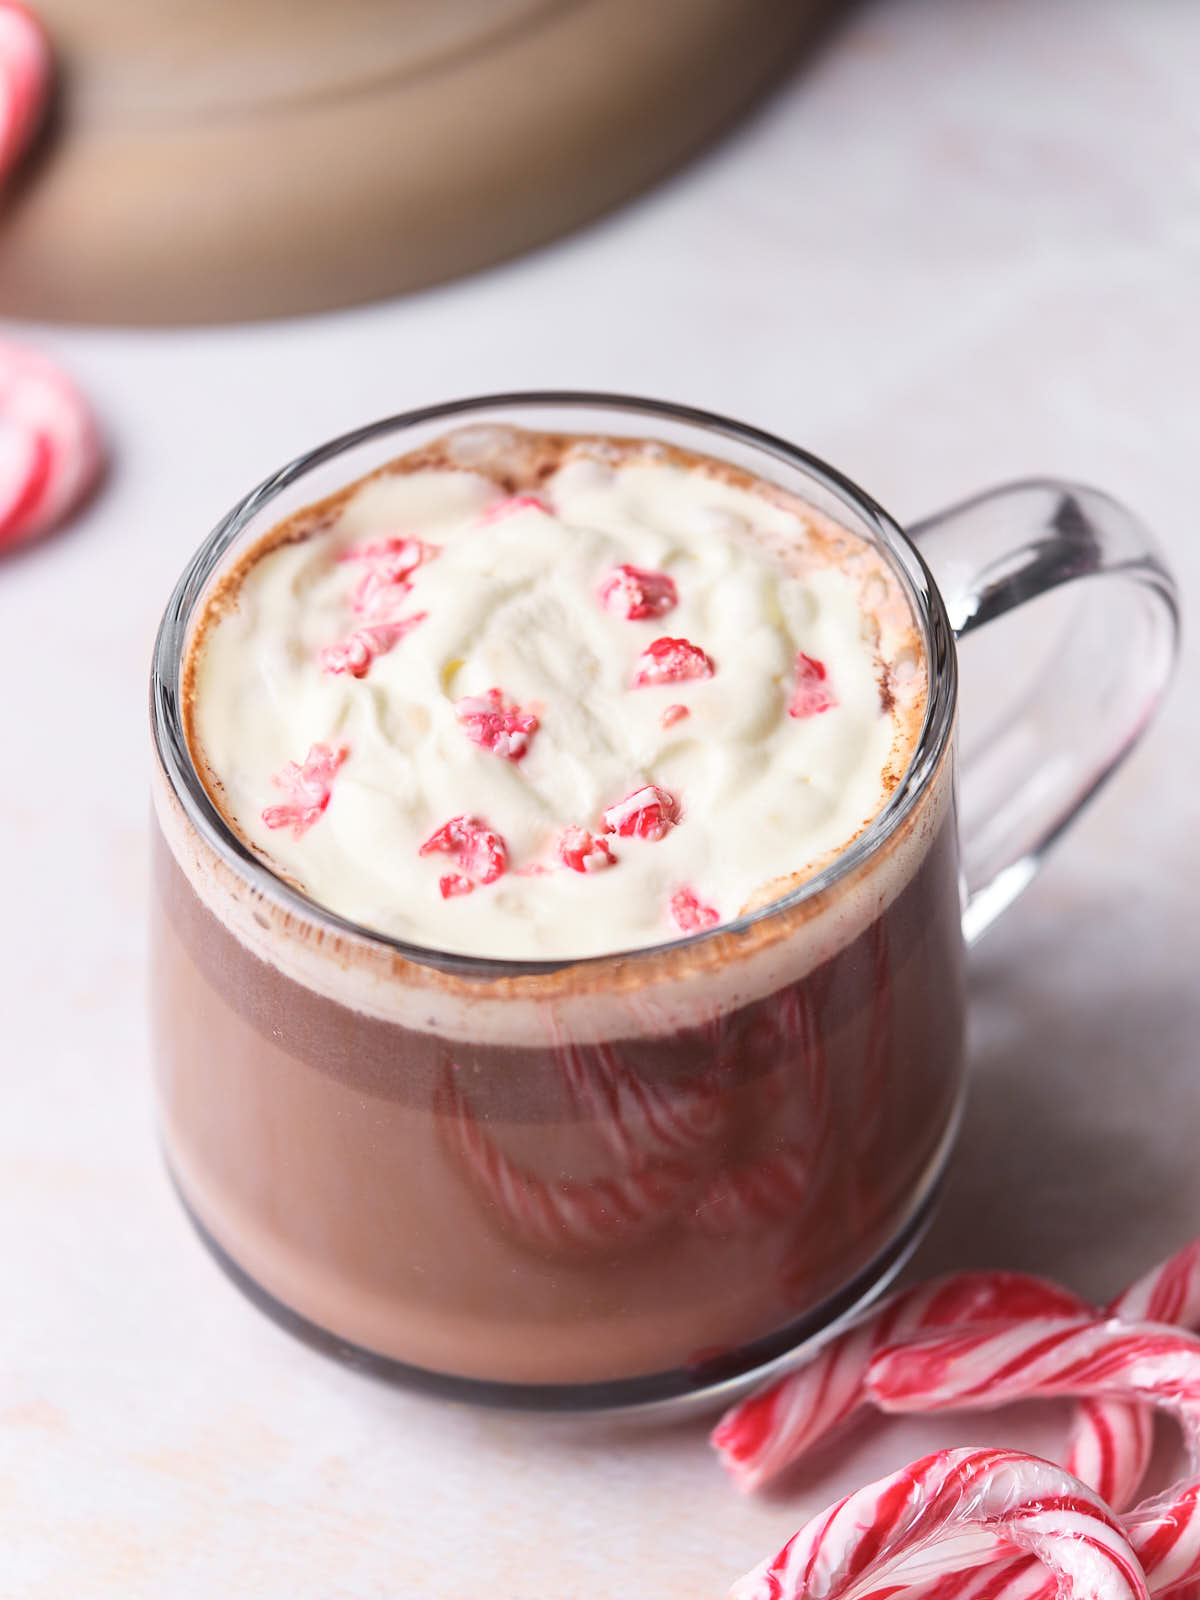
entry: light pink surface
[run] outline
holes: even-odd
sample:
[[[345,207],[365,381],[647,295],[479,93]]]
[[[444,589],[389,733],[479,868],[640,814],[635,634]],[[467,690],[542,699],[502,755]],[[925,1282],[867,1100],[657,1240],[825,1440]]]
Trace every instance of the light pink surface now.
[[[5,915],[0,921],[5,1105],[0,1124],[0,1593],[26,1600],[397,1600],[473,1600],[483,1574],[494,1600],[703,1600],[724,1590],[824,1504],[924,1453],[955,1443],[1061,1446],[1067,1407],[865,1424],[763,1498],[736,1496],[705,1443],[709,1417],[635,1427],[490,1416],[391,1393],[296,1346],[243,1302],[200,1251],[170,1193],[154,1147],[143,1018],[146,803],[145,676],[152,632],[168,589],[201,536],[242,492],[297,451],[378,414],[454,394],[545,383],[640,390],[732,412],[823,452],[904,518],[1005,477],[1050,469],[1097,482],[1129,500],[1162,535],[1191,605],[1180,681],[1158,727],[1019,905],[971,958],[973,1094],[944,1204],[915,1271],[996,1265],[1052,1274],[1102,1302],[1200,1228],[1200,1128],[1196,687],[1200,568],[1194,458],[1200,430],[1200,238],[1193,199],[1200,184],[1200,12],[1179,0],[1093,0],[1084,25],[1075,0],[892,0],[855,9],[805,74],[716,154],[619,216],[527,261],[411,301],[298,323],[188,333],[38,332],[94,399],[118,448],[112,481],[73,531],[0,566],[0,831]],[[1043,654],[1054,636],[1034,614],[1018,648],[1007,633],[964,653],[968,731],[981,680]]]

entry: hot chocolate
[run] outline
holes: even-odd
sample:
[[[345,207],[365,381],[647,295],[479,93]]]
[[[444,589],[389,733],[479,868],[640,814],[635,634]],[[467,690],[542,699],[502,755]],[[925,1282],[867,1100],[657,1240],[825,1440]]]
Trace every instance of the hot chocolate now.
[[[276,1312],[384,1362],[520,1399],[561,1392],[576,1400],[670,1394],[762,1362],[854,1302],[911,1240],[943,1158],[958,1099],[962,1034],[961,933],[948,751],[901,808],[888,805],[920,738],[927,689],[924,647],[901,576],[870,541],[746,470],[650,441],[536,434],[492,426],[447,434],[261,533],[212,571],[190,611],[179,668],[180,752],[208,791],[157,772],[156,1062],[168,1159],[190,1211],[220,1255]]]

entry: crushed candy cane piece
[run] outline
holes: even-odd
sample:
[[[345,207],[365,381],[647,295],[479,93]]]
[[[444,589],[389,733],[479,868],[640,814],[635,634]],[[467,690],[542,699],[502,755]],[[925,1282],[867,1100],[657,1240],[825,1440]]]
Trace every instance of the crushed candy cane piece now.
[[[487,751],[510,761],[519,761],[526,755],[532,737],[539,725],[537,716],[514,705],[506,705],[501,689],[493,687],[482,696],[461,697],[454,705],[455,715],[470,740]]]
[[[632,681],[633,688],[654,686],[677,682],[710,679],[715,673],[714,663],[704,650],[686,639],[664,636],[651,643],[638,659]]]
[[[546,515],[551,515],[551,509],[546,503],[536,496],[528,494],[516,494],[499,500],[486,507],[479,517],[478,522],[480,526],[492,524],[525,511],[533,510]]]
[[[616,859],[604,835],[594,835],[585,828],[578,826],[567,826],[560,834],[556,842],[556,854],[563,865],[579,873],[590,873],[615,864]]]
[[[454,857],[459,871],[443,875],[439,881],[439,889],[443,899],[472,893],[477,887],[492,883],[504,873],[508,864],[507,848],[502,837],[479,818],[462,815],[451,819],[440,827],[420,846],[419,854],[445,853]]]
[[[678,592],[674,580],[665,572],[642,569],[623,563],[614,568],[601,582],[598,593],[601,604],[609,611],[630,620],[637,620],[664,615],[678,604]]]
[[[327,808],[331,795],[333,778],[350,753],[346,745],[332,747],[321,742],[311,746],[302,764],[289,763],[274,777],[273,782],[290,797],[287,803],[266,807],[261,814],[263,822],[271,829],[291,827],[294,837],[299,838],[311,828]]]
[[[668,729],[691,715],[690,710],[686,705],[676,703],[669,706],[663,711],[660,721],[663,729]]]
[[[406,618],[357,628],[346,639],[319,652],[318,659],[323,670],[332,675],[344,673],[360,679],[366,675],[373,661],[379,656],[387,653],[410,631],[426,619],[427,613],[421,612]]]
[[[441,546],[409,536],[393,536],[348,548],[339,558],[341,562],[363,564],[369,569],[369,574],[383,584],[396,584],[406,582],[418,567],[436,558],[441,552]]]
[[[800,651],[796,656],[795,670],[796,676],[788,714],[793,718],[807,718],[821,714],[837,707],[838,701],[828,681],[828,672],[824,663]]]
[[[623,837],[637,837],[649,840],[660,840],[681,818],[680,804],[670,793],[656,786],[648,785],[635,791],[621,801],[605,809],[603,813],[604,831]]]
[[[692,933],[712,926],[720,922],[720,913],[713,907],[702,902],[690,887],[684,887],[674,893],[670,899],[668,909],[671,920],[681,932]]]

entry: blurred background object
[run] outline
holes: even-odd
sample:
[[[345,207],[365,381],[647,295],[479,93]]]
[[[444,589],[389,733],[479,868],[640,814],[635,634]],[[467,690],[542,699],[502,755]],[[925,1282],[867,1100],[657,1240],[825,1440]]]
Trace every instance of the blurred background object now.
[[[831,9],[830,0],[104,0],[41,0],[39,11],[56,50],[59,100],[39,146],[0,206],[0,314],[117,323],[201,322],[301,313],[415,289],[501,260],[595,217],[665,174],[745,111],[785,71]]]

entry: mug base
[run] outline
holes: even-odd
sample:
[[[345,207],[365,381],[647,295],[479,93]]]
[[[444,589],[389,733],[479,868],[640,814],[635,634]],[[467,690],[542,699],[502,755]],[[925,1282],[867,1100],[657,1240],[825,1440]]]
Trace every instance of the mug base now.
[[[252,1304],[300,1341],[357,1371],[424,1395],[493,1409],[549,1413],[643,1412],[650,1407],[684,1408],[689,1400],[723,1404],[763,1379],[775,1368],[792,1365],[805,1347],[819,1345],[879,1296],[904,1267],[929,1227],[941,1188],[945,1162],[894,1238],[842,1288],[784,1328],[722,1356],[665,1372],[597,1382],[529,1384],[465,1377],[411,1365],[348,1341],[299,1313],[264,1288],[218,1242],[194,1210],[167,1159],[167,1172],[189,1221],[215,1261]]]

